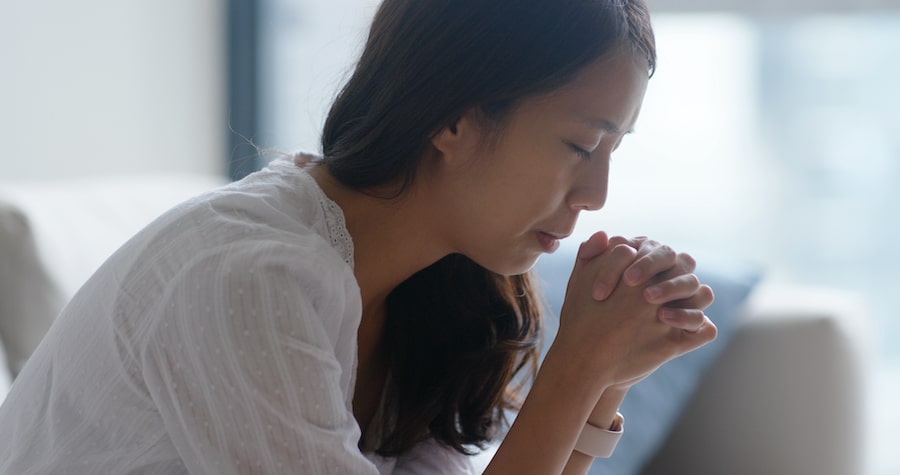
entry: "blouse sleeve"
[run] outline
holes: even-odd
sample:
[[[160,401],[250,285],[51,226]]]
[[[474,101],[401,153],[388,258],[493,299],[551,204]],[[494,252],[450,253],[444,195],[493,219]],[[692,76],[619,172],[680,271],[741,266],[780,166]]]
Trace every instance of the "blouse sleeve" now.
[[[393,475],[476,475],[477,472],[472,461],[472,456],[468,456],[458,452],[451,448],[442,445],[432,438],[418,444],[408,453],[401,455],[398,459]]]
[[[245,474],[315,473],[320,474],[378,474],[376,467],[362,455],[358,447],[360,433],[343,389],[348,383],[336,354],[347,349],[338,347],[332,321],[345,319],[347,301],[348,279],[335,273],[333,262],[312,253],[302,253],[293,245],[265,242],[246,244],[196,257],[167,287],[167,292],[159,306],[162,316],[148,335],[140,355],[142,377],[176,449],[190,473]]]

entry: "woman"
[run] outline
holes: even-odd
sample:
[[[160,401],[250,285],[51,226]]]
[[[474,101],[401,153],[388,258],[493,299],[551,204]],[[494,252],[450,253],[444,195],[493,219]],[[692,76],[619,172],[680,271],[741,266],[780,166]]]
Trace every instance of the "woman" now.
[[[594,455],[609,454],[623,423],[615,411],[628,389],[666,361],[711,341],[717,330],[701,311],[712,302],[712,292],[692,275],[693,259],[647,239],[608,238],[600,232],[582,245],[569,284],[559,332],[535,377],[541,306],[528,272],[541,253],[554,251],[583,211],[599,209],[605,202],[610,154],[634,125],[656,54],[644,2],[612,0],[386,0],[380,7],[356,70],[332,106],[323,135],[323,158],[279,161],[242,181],[187,202],[155,221],[110,258],[68,305],[20,375],[0,412],[0,473],[471,473],[470,452],[499,435],[505,411],[519,406],[514,382],[534,375],[529,393],[488,469],[488,473],[585,473]]]

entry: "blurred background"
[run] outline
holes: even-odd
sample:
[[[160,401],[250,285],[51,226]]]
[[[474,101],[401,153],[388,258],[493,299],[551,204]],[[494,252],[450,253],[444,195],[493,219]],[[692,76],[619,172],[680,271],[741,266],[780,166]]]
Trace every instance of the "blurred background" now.
[[[598,229],[628,235],[645,234],[697,255],[738,259],[760,267],[767,282],[798,282],[851,290],[865,296],[872,319],[863,324],[872,335],[869,402],[865,412],[869,475],[900,474],[900,457],[893,447],[900,421],[900,321],[894,297],[900,290],[900,47],[900,0],[649,0],[657,36],[659,60],[635,135],[628,137],[614,159],[608,208],[581,219],[576,239]],[[377,4],[376,0],[190,0],[0,1],[0,182],[66,180],[85,176],[168,173],[216,174],[239,178],[263,163],[249,143],[282,151],[316,151],[325,111],[351,68]]]

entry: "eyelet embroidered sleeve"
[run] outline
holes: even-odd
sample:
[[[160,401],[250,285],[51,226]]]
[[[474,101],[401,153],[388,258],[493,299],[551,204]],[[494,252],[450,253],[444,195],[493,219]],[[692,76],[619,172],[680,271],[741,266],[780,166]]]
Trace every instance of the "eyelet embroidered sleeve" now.
[[[472,456],[468,456],[458,452],[451,448],[442,445],[432,438],[418,444],[410,450],[410,452],[399,457],[393,475],[476,475],[477,472],[472,461]]]
[[[140,357],[142,377],[177,451],[191,473],[244,474],[314,473],[321,474],[377,474],[377,469],[358,449],[359,432],[347,395],[353,381],[346,363],[353,360],[356,322],[350,317],[359,313],[345,295],[359,291],[334,269],[334,256],[305,252],[283,242],[244,242],[219,248],[197,257],[170,285],[159,307],[160,319],[146,337]]]

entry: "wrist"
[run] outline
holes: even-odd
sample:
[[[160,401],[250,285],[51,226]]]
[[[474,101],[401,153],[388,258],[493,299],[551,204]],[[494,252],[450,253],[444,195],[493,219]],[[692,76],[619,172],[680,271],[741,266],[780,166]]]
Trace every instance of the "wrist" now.
[[[517,416],[485,473],[558,473],[572,459],[586,465],[590,464],[590,455],[572,451],[584,430],[585,423],[603,391],[603,383],[598,383],[583,368],[583,362],[570,349],[557,345],[549,350],[542,363],[539,371]]]
[[[593,457],[610,457],[615,449],[624,431],[624,419],[622,415],[617,413],[611,427],[607,428],[599,427],[593,425],[589,423],[585,425],[574,447],[574,451]]]
[[[629,388],[618,386],[610,386],[602,394],[589,415],[587,422],[594,426],[612,430],[615,426],[619,408],[626,395]]]
[[[554,398],[563,401],[573,410],[580,414],[579,426],[587,420],[596,407],[598,401],[609,384],[601,378],[595,378],[584,365],[584,361],[579,359],[565,348],[561,347],[551,347],[545,356],[540,367],[529,395],[538,386],[549,389]],[[559,389],[565,387],[565,392]]]
[[[614,379],[611,372],[613,358],[603,355],[593,355],[577,349],[583,347],[559,334],[548,350],[541,368],[542,372],[545,366],[557,366],[572,374],[577,381],[577,385],[586,389],[594,396],[592,400],[596,401],[606,390],[614,385]]]

